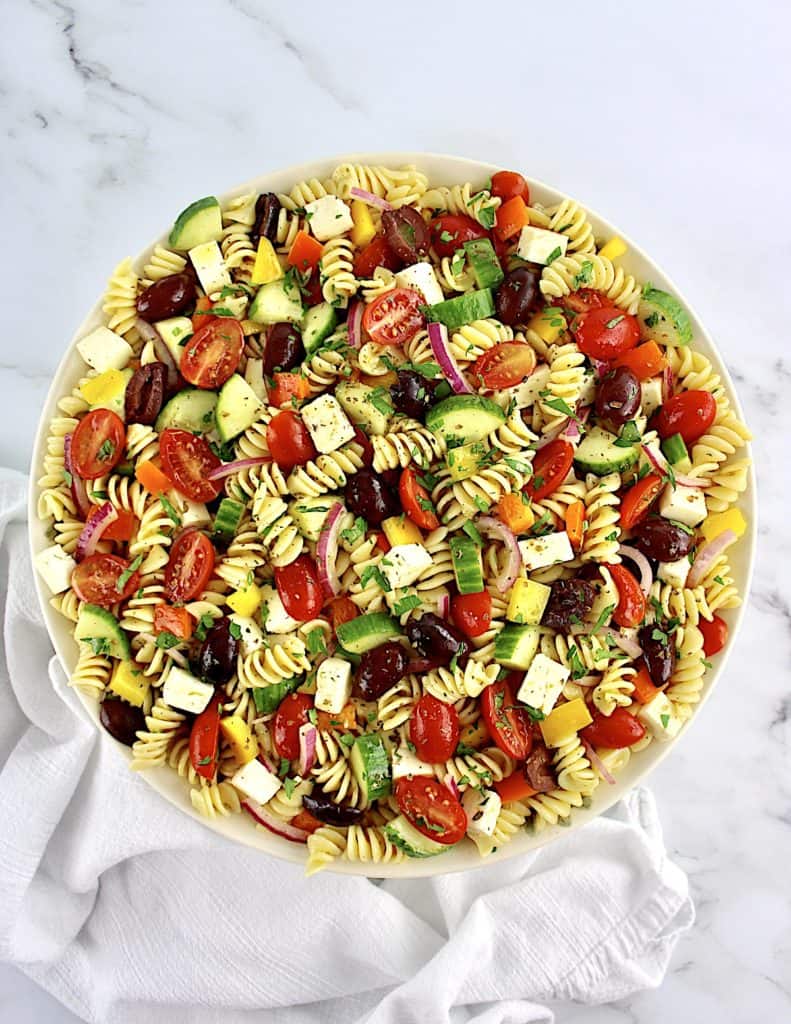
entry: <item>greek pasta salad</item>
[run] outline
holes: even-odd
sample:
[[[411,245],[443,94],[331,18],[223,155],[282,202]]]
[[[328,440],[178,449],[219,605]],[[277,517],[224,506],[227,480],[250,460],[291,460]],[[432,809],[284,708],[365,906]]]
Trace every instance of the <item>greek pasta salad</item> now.
[[[324,180],[301,181],[288,193],[199,199],[178,215],[166,246],[156,245],[141,268],[123,260],[107,286],[103,323],[76,343],[86,369],[74,390],[60,399],[47,444],[38,504],[52,541],[35,559],[55,608],[72,621],[80,654],[70,683],[98,701],[101,726],[131,750],[134,770],[169,769],[184,777],[192,805],[207,818],[244,812],[255,826],[306,846],[309,874],[340,860],[382,862],[439,855],[468,840],[486,857],[521,831],[561,825],[640,750],[678,735],[700,699],[707,669],[728,638],[720,611],[740,604],[727,553],[747,527],[737,503],[748,481],[747,433],[710,361],[694,349],[690,318],[676,298],[623,270],[624,240],[596,237],[585,210],[572,200],[542,207],[520,173],[500,171],[485,182],[433,187],[420,169],[343,164]]]

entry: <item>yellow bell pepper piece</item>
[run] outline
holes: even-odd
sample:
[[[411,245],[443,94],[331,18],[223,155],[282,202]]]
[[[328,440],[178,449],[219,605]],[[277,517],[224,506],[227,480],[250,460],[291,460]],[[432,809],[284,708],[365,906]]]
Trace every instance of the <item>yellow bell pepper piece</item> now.
[[[266,284],[278,280],[284,276],[283,268],[272,244],[269,239],[262,237],[259,242],[251,279],[253,285]]]
[[[141,668],[132,660],[116,662],[108,688],[120,698],[137,707],[142,707],[150,687],[150,677],[145,676]]]
[[[228,742],[235,759],[240,765],[247,764],[258,756],[258,744],[247,723],[244,719],[238,716],[228,716],[220,720],[220,730],[224,739]]]
[[[479,749],[490,741],[488,729],[483,721],[479,720],[477,723],[466,726],[460,735],[460,743],[472,748]]]
[[[551,593],[551,588],[538,582],[525,578],[517,578],[513,585],[506,614],[506,619],[512,622],[531,625],[539,625]]]
[[[233,611],[242,616],[248,617],[252,617],[261,605],[263,598],[260,588],[254,583],[247,587],[236,591],[230,595],[227,600],[227,604]]]
[[[413,522],[405,516],[395,516],[384,520],[381,525],[387,539],[391,546],[414,543],[422,543],[423,538],[420,530]]]
[[[367,245],[376,235],[376,228],[367,205],[363,200],[356,199],[351,202],[351,212],[353,223],[353,227],[351,231],[351,240],[355,246],[360,247]]]
[[[598,255],[606,258],[612,261],[617,258],[622,256],[628,252],[628,247],[624,241],[619,236],[613,236],[602,248]]]
[[[566,703],[555,707],[545,719],[538,723],[545,742],[548,747],[556,747],[568,736],[591,724],[592,718],[585,702],[580,698],[576,698]]]
[[[708,543],[725,530],[732,530],[738,538],[744,534],[747,528],[747,521],[739,508],[733,508],[726,511],[708,516],[700,527],[700,531]]]
[[[109,369],[85,381],[79,389],[82,396],[91,406],[97,406],[109,401],[120,391],[124,390],[127,382],[127,375],[121,370]]]
[[[445,457],[450,479],[454,481],[460,481],[474,475],[480,469],[488,447],[481,442],[473,442],[451,449]]]
[[[559,309],[552,307],[547,307],[533,316],[528,324],[528,330],[534,330],[546,344],[554,344],[566,328],[567,324],[563,315]]]

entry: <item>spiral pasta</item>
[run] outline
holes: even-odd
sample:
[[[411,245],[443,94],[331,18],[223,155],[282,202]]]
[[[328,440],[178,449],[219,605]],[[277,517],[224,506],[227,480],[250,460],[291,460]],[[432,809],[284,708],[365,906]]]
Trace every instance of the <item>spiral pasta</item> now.
[[[411,164],[395,169],[382,166],[358,165],[348,163],[337,166],[332,174],[332,183],[337,194],[344,199],[353,198],[350,194],[352,188],[360,189],[385,199],[395,208],[414,204],[425,192],[428,186],[428,177]]]
[[[165,764],[170,744],[181,734],[185,721],[185,716],[171,707],[160,696],[149,713],[145,717],[146,729],[137,733],[137,739],[133,745],[131,766],[133,770],[141,770]]]
[[[548,226],[549,230],[566,235],[569,239],[567,252],[587,253],[594,252],[596,247],[592,227],[583,208],[573,200],[565,199],[561,203],[547,209],[550,218]]]
[[[442,186],[425,191],[417,202],[418,208],[443,211],[470,216],[486,228],[494,227],[496,212],[501,203],[501,198],[492,195],[488,189],[473,190],[471,183],[449,187]]]
[[[234,813],[241,813],[241,804],[236,789],[228,782],[222,781],[218,782],[202,780],[198,787],[193,787],[190,791],[190,800],[193,807],[202,816],[210,819],[227,816]]]
[[[674,707],[677,714],[684,720],[690,718],[693,708],[700,700],[705,670],[702,633],[696,626],[687,625],[680,628],[676,636],[677,648],[677,660],[667,691],[667,695]]]
[[[635,313],[641,297],[641,289],[633,277],[614,265],[606,257],[590,253],[559,257],[542,271],[540,287],[542,293],[547,299],[561,298],[581,288],[591,288],[602,292],[617,306],[630,313]]]
[[[617,493],[621,486],[620,473],[611,473],[599,478],[589,476],[586,482],[588,488],[585,495],[587,526],[579,556],[583,562],[604,562],[609,564],[618,563],[622,560],[619,553],[620,537],[620,517],[619,512],[620,500]]]
[[[253,688],[271,686],[287,679],[291,679],[304,673],[309,669],[310,663],[306,655],[305,644],[296,636],[290,634],[281,637],[278,642],[272,643],[270,647],[257,649],[246,655],[240,655],[237,667],[237,672],[240,685],[247,688]]]
[[[359,284],[354,274],[353,265],[354,249],[352,243],[344,238],[333,238],[324,245],[320,263],[320,279],[322,283],[322,292],[326,302],[345,307],[352,296],[356,294]]]
[[[137,318],[136,302],[138,283],[138,277],[134,270],[130,259],[124,259],[115,269],[108,283],[102,306],[103,311],[108,317],[107,326],[134,345],[138,338],[135,322]]]
[[[374,453],[373,468],[378,472],[389,469],[405,468],[412,463],[424,469],[444,452],[445,444],[441,437],[431,432],[418,422],[405,418],[401,420],[394,420],[391,425],[394,429],[382,436],[376,435],[371,438]]]
[[[454,669],[438,668],[430,671],[423,677],[423,684],[426,691],[445,703],[454,703],[465,696],[476,697],[497,678],[498,670],[496,665],[485,665],[471,658],[464,669],[458,667]]]
[[[554,346],[551,354],[550,371],[546,394],[542,393],[538,403],[543,419],[542,432],[546,434],[557,430],[569,416],[569,409],[573,414],[580,398],[585,379],[584,357],[574,342]]]
[[[158,244],[154,249],[152,254],[142,271],[141,283],[145,288],[164,277],[181,273],[186,268],[186,260],[180,255]]]
[[[596,707],[603,715],[610,716],[617,707],[628,707],[631,703],[631,695],[634,689],[632,680],[636,673],[635,669],[619,659],[607,666],[601,680],[593,690],[593,702]]]
[[[349,477],[358,471],[363,465],[362,448],[357,442],[351,442],[336,451],[325,455],[321,455],[292,471],[288,479],[288,491],[297,497],[314,497],[344,487]]]
[[[297,529],[284,501],[280,498],[266,494],[261,496],[260,487],[254,499],[253,514],[259,534],[273,566],[278,567],[290,564],[303,552],[304,542]]]
[[[111,664],[109,658],[95,654],[89,645],[81,643],[78,660],[69,680],[69,685],[94,698],[103,692],[110,678]]]

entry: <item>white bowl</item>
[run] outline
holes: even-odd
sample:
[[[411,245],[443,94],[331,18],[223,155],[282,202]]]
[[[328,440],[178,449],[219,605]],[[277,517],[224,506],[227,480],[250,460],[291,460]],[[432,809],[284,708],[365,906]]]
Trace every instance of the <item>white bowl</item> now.
[[[654,744],[633,757],[617,777],[615,785],[601,784],[592,796],[590,806],[573,810],[568,827],[548,827],[535,836],[524,831],[485,860],[469,842],[437,858],[370,867],[364,863],[334,862],[332,869],[340,873],[381,877],[422,877],[474,868],[531,851],[579,827],[607,810],[651,772],[674,748],[696,720],[722,674],[742,618],[743,608],[723,612],[729,626],[729,643],[707,674],[701,702],[692,718],[673,742]],[[295,182],[313,177],[324,179],[341,162],[395,166],[414,163],[428,176],[432,185],[485,181],[499,167],[462,158],[437,154],[397,152],[357,154],[312,162],[263,175],[220,195],[221,201],[253,191],[288,192]],[[186,782],[171,769],[165,766],[142,773],[147,782],[176,807],[226,837],[288,861],[305,863],[306,848],[255,828],[249,816],[239,814],[207,821],[192,808]],[[33,557],[50,543],[36,511],[38,490],[35,481],[41,474],[49,424],[55,413],[57,400],[73,388],[85,369],[74,343],[101,322],[101,303],[97,302],[73,337],[57,371],[43,408],[33,453],[29,499],[30,544]],[[597,237],[622,236],[629,244],[629,253],[618,262],[640,281],[649,281],[677,295],[689,313],[694,331],[694,348],[708,357],[726,384],[733,405],[741,416],[741,408],[730,376],[716,346],[680,290],[625,233],[586,207]],[[756,535],[755,478],[751,468],[748,488],[739,503],[749,523],[748,532],[731,551],[733,576],[746,605],[753,567]],[[51,608],[47,588],[35,573],[39,599],[52,642],[66,672],[70,674],[77,662],[77,644],[73,637],[73,624]],[[532,198],[547,205],[566,198],[555,189],[529,178]],[[98,704],[81,694],[81,699],[98,725]],[[129,748],[117,743],[119,756],[131,760]],[[141,269],[151,249],[147,249],[135,262],[136,269]],[[167,245],[166,233],[156,242]],[[104,733],[103,742],[115,742]]]

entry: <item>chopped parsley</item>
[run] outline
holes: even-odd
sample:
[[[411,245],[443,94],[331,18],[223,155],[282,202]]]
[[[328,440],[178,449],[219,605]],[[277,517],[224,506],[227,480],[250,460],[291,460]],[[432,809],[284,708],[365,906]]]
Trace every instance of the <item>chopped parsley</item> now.
[[[357,515],[352,526],[340,532],[341,538],[350,544],[354,544],[359,539],[365,535],[368,527],[365,519]]]
[[[412,610],[420,607],[422,603],[420,598],[416,595],[406,595],[395,602],[393,606],[393,611],[395,615],[400,616]]]
[[[195,639],[201,642],[206,639],[207,634],[214,624],[214,617],[209,613],[204,613],[200,618],[197,626],[194,631],[194,635]]]
[[[116,584],[116,589],[119,594],[123,593],[130,578],[139,568],[143,560],[143,554],[137,556],[129,566],[120,574]]]
[[[281,758],[279,763],[278,774],[279,777],[284,778],[288,774],[290,767],[290,760],[286,758]]]
[[[390,592],[392,589],[387,579],[377,565],[368,565],[363,569],[360,580],[363,590],[372,580],[385,592]]]
[[[287,800],[291,798],[295,789],[298,784],[296,778],[286,777],[283,781],[283,786]]]
[[[163,494],[158,498],[163,508],[169,519],[173,522],[175,526],[180,526],[182,521],[180,516],[176,511],[174,507],[167,497]]]
[[[670,719],[670,715],[667,713],[660,715],[660,720],[664,729],[667,729],[669,724]]]
[[[155,643],[157,648],[164,650],[167,650],[179,645],[181,643],[181,639],[168,631],[163,631],[157,635]]]
[[[620,322],[624,320],[624,314],[620,314],[622,315],[617,316],[606,322],[605,327],[608,329],[612,329],[617,326]]]
[[[86,638],[81,638],[82,642],[88,644],[95,655],[106,655],[110,653],[110,642],[108,638],[102,637],[84,637]]]
[[[392,404],[388,390],[385,387],[381,386],[373,389],[366,397],[366,400],[376,408],[382,415],[391,416],[394,412],[394,408]]]
[[[660,321],[660,317],[657,312],[654,312],[644,319],[644,324],[650,328],[656,327]]]
[[[572,290],[576,291],[584,285],[588,285],[593,281],[594,271],[593,263],[589,260],[584,260],[581,265],[580,270],[574,277],[572,281]]]
[[[323,630],[318,626],[309,632],[306,637],[306,642],[308,651],[311,655],[315,655],[326,652],[327,648],[325,643]]]
[[[241,638],[241,626],[237,622],[231,621],[229,624],[229,632],[232,637],[237,640]]]
[[[108,437],[99,448],[96,457],[101,463],[112,459],[116,451],[116,444]]]
[[[614,443],[617,447],[631,447],[642,440],[637,424],[633,421],[627,421],[622,427],[618,437]]]
[[[345,746],[350,748],[355,742],[355,738],[352,734],[344,733],[340,738],[340,743]]]
[[[550,253],[546,260],[546,266],[550,265],[555,260],[561,256],[561,248],[558,246]]]
[[[603,609],[597,619],[591,631],[592,633],[596,633],[609,619],[612,614],[615,610],[616,606],[615,604],[610,604]]]

